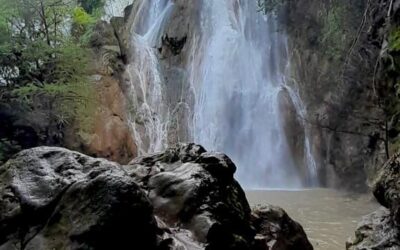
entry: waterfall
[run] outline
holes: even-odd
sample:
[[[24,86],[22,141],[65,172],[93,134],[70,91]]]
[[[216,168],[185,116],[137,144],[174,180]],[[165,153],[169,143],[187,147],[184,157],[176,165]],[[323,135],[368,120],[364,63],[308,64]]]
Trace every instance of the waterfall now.
[[[288,92],[296,110],[297,115],[300,122],[304,130],[305,135],[303,144],[304,152],[304,163],[307,168],[308,172],[306,177],[306,185],[314,187],[319,185],[318,176],[317,164],[313,155],[310,139],[309,139],[311,135],[309,125],[305,122],[307,117],[307,112],[304,104],[297,89],[287,84],[287,81],[284,81],[283,84]],[[287,64],[287,68],[286,73],[290,68],[290,64],[288,59]]]
[[[195,99],[194,106],[186,105],[185,109],[191,114],[186,117],[192,140],[209,149],[223,152],[231,157],[238,167],[237,178],[245,188],[299,188],[303,186],[305,178],[292,154],[284,126],[284,110],[280,107],[281,93],[287,91],[300,119],[304,135],[304,164],[307,169],[307,185],[317,185],[317,168],[313,155],[307,125],[304,121],[306,110],[297,90],[287,82],[290,66],[288,58],[287,38],[283,32],[279,32],[276,19],[257,12],[257,0],[204,0],[200,3],[198,30],[192,33],[192,42],[187,52],[190,59],[186,69],[188,76],[190,88]],[[131,113],[130,122],[136,144],[140,155],[160,151],[169,145],[168,132],[174,117],[174,105],[168,107],[166,85],[174,83],[165,83],[160,68],[160,60],[157,49],[161,47],[161,38],[165,32],[168,21],[176,8],[177,3],[172,0],[148,0],[138,2],[132,33],[132,59],[127,71],[130,81]],[[181,107],[178,102],[175,107]]]
[[[197,91],[197,100],[194,112],[194,140],[209,149],[221,151],[229,155],[238,166],[237,178],[247,188],[297,188],[303,186],[299,171],[291,155],[281,118],[282,112],[279,107],[279,94],[285,89],[289,88],[285,83],[285,74],[287,70],[287,44],[285,35],[278,31],[276,20],[272,17],[267,17],[257,12],[256,1],[223,0],[219,1],[204,1],[203,8],[201,12],[203,41],[201,40],[203,51],[197,55],[201,57],[200,73],[191,81]],[[304,144],[306,159],[312,177],[316,176],[316,167],[311,154],[310,143],[306,135]],[[298,98],[293,101],[296,105],[300,103]],[[296,97],[291,93],[292,98]]]

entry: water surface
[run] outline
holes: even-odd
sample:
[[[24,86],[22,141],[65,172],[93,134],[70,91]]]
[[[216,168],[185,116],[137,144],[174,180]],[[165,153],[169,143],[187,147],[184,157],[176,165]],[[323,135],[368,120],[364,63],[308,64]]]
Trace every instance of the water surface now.
[[[316,250],[336,250],[345,249],[345,243],[348,238],[353,235],[358,223],[361,219],[361,217],[374,211],[380,206],[375,201],[371,195],[351,195],[328,189],[309,189],[311,190],[291,191],[281,191],[277,190],[265,191],[245,191],[250,205],[265,204],[271,204],[279,206],[285,209],[291,218],[302,224],[311,242]]]

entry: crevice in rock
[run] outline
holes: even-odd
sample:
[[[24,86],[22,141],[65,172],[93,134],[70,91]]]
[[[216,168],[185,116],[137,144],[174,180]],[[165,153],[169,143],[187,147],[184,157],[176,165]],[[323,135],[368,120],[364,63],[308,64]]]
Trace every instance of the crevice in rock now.
[[[173,37],[169,37],[167,34],[162,37],[162,45],[168,48],[172,53],[175,56],[180,54],[185,45],[187,40],[187,36],[185,36],[181,38]],[[161,52],[162,51],[162,47],[158,50]]]

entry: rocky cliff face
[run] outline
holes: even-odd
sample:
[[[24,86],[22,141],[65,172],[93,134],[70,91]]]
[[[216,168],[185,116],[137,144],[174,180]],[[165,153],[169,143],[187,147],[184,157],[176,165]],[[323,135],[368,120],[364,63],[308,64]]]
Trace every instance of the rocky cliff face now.
[[[347,188],[353,190],[366,190],[367,176],[373,177],[377,167],[387,160],[387,155],[392,153],[390,145],[394,140],[387,133],[391,129],[390,116],[387,111],[387,96],[391,90],[382,93],[382,89],[388,89],[387,79],[381,78],[383,68],[379,66],[385,51],[385,46],[390,29],[396,26],[395,21],[398,11],[398,1],[320,1],[307,0],[303,1],[285,1],[285,6],[281,11],[281,21],[289,37],[289,50],[292,67],[292,79],[290,84],[297,86],[307,109],[306,125],[311,129],[313,152],[318,162],[322,184],[335,187]],[[292,130],[297,126],[296,121],[290,121],[288,130]],[[388,16],[393,18],[388,21]]]
[[[130,129],[128,119],[129,102],[126,97],[123,84],[122,74],[125,68],[126,46],[118,35],[115,27],[111,24],[101,20],[96,26],[92,35],[90,43],[92,51],[90,61],[90,80],[92,85],[94,85],[94,95],[91,105],[94,105],[93,112],[87,120],[87,124],[77,122],[71,127],[67,128],[65,139],[64,146],[93,156],[106,158],[121,163],[127,163],[131,159],[137,155],[137,147]]]
[[[300,224],[291,220],[283,210],[273,207],[260,207],[251,212],[244,193],[240,186],[233,177],[236,167],[228,157],[222,154],[206,152],[200,145],[189,144],[171,148],[162,153],[147,157],[137,158],[127,165],[120,165],[106,160],[93,158],[61,148],[44,147],[23,151],[0,168],[0,249],[128,249],[132,248],[149,249],[267,249],[283,250],[294,249],[313,250]]]

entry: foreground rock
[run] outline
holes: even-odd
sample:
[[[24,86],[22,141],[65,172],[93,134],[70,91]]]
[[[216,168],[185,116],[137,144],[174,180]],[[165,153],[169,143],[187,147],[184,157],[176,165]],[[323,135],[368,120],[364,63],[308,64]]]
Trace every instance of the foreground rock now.
[[[201,146],[191,144],[169,149],[165,152],[148,157],[137,158],[125,167],[102,159],[96,159],[64,149],[44,147],[23,151],[0,168],[0,249],[129,249],[140,246],[140,249],[264,249],[284,250],[289,249],[312,249],[301,226],[290,219],[284,211],[276,208],[261,208],[252,214],[244,193],[240,186],[233,177],[236,167],[226,155],[206,152]]]
[[[400,226],[400,153],[397,153],[386,163],[378,173],[376,178],[373,184],[373,192],[375,196],[379,203],[390,210],[393,223],[398,227]]]
[[[370,249],[380,250],[381,249],[396,250],[400,249],[400,176],[400,152],[391,158],[379,171],[373,183],[372,187],[374,195],[380,204],[385,207],[367,216],[365,216],[356,231],[356,235],[355,240],[347,244],[347,249],[353,250]]]
[[[298,223],[292,220],[284,210],[278,207],[267,205],[265,206],[258,206],[254,208],[252,215],[252,223],[256,230],[257,234],[255,238],[258,249],[285,249],[308,250],[312,250],[313,248],[307,238],[302,226]]]
[[[0,249],[119,249],[134,244],[142,245],[147,249],[155,249],[157,226],[151,209],[151,205],[144,193],[132,179],[127,176],[119,165],[103,160],[90,158],[83,155],[62,149],[42,147],[22,152],[0,168]]]
[[[399,234],[398,229],[394,226],[392,221],[390,217],[390,211],[384,208],[382,208],[371,214],[364,217],[362,221],[359,225],[356,231],[355,235],[355,239],[351,242],[347,243],[347,249],[352,250],[370,249],[383,250],[396,250],[400,249],[399,240]]]

